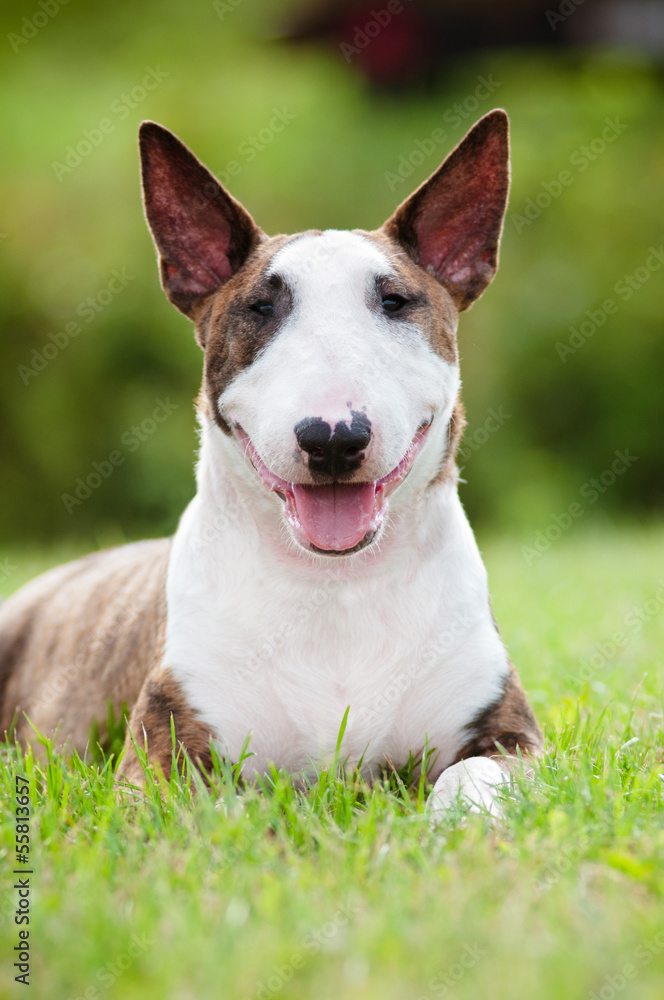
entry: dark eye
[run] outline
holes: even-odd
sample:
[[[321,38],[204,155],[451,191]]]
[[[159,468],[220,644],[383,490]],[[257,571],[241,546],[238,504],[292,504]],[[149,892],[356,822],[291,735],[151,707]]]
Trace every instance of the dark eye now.
[[[249,309],[264,317],[270,317],[274,315],[274,304],[264,301],[260,301],[251,305]]]
[[[387,296],[382,299],[382,304],[383,308],[386,312],[393,313],[400,311],[407,301],[405,298],[397,294]]]

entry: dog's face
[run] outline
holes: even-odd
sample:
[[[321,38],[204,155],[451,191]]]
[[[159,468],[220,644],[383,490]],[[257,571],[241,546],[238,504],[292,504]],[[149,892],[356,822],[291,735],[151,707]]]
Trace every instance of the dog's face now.
[[[155,123],[143,123],[140,134],[146,212],[161,258],[162,283],[170,300],[196,323],[196,335],[205,353],[203,392],[206,411],[246,457],[266,490],[274,494],[276,515],[283,516],[295,541],[306,550],[329,555],[351,555],[379,538],[389,511],[436,478],[449,456],[450,425],[459,390],[456,332],[458,313],[478,297],[493,277],[508,188],[507,118],[497,110],[481,120],[433,176],[413,194],[377,232],[324,231],[269,238],[180,142]]]
[[[296,540],[305,547],[330,553],[356,551],[376,538],[384,522],[389,500],[407,474],[431,432],[445,429],[458,392],[458,371],[454,336],[456,313],[445,289],[406,259],[398,260],[389,243],[366,234],[332,231],[303,235],[274,248],[261,267],[258,280],[239,287],[237,308],[215,312],[208,323],[210,341],[217,340],[207,361],[209,394],[226,426],[230,427],[267,486],[283,499],[286,520]],[[238,330],[238,322],[244,326],[243,338],[265,342],[262,351],[225,386],[218,383],[219,369],[214,357]],[[443,442],[429,448],[437,462]]]

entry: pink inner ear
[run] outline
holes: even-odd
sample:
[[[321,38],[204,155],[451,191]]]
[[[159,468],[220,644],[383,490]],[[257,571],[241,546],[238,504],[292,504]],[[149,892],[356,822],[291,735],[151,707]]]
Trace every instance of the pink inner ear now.
[[[442,282],[450,282],[458,286],[471,298],[477,297],[492,278],[497,262],[497,248],[505,205],[508,183],[507,150],[506,137],[503,129],[488,133],[476,127],[416,196],[413,228],[417,243],[420,264]]]
[[[468,213],[450,223],[445,227],[444,238],[437,232],[421,234],[419,238],[420,262],[425,269],[429,269],[442,278],[461,284],[471,276],[476,260],[484,258],[484,246],[485,234],[474,231],[474,224],[480,220],[475,219],[472,213]]]
[[[260,235],[260,231],[246,211],[221,186],[216,179],[173,134],[153,123],[144,123],[140,135],[146,215],[161,257],[162,282],[171,300],[186,312],[194,299],[212,292],[228,279],[241,264]]]
[[[190,219],[178,220],[171,238],[177,262],[167,261],[167,272],[172,282],[173,288],[191,295],[207,294],[232,276],[232,268],[229,260],[230,240],[230,228],[225,218],[219,218],[218,213],[211,213],[212,217],[209,221],[218,223],[218,229],[208,233],[198,220]]]
[[[150,208],[150,218],[164,262],[164,274],[172,291],[194,296],[208,293],[232,275],[229,253],[231,242],[231,228],[217,198],[207,196],[204,189],[197,191],[190,182],[194,179],[179,176],[171,171],[162,169]],[[208,188],[211,195],[217,194],[216,190]]]
[[[449,280],[459,284],[466,282],[475,270],[484,271],[486,267],[495,265],[495,252],[504,203],[491,179],[475,175],[462,191],[452,189],[448,194],[433,205],[427,205],[416,225],[421,265],[432,270],[443,280]]]
[[[215,288],[233,275],[227,256],[214,258],[211,252],[205,259],[210,262],[204,267],[199,264],[196,258],[191,258],[185,268],[185,260],[181,258],[179,266],[164,260],[164,274],[171,287],[187,294],[196,295],[206,294],[210,289],[210,278]],[[204,253],[204,247],[200,247]]]

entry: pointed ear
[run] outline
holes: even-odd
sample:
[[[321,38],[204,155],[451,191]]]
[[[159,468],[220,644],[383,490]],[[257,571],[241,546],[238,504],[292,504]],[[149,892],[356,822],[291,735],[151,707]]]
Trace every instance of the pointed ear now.
[[[162,285],[170,301],[186,315],[191,315],[199,299],[215,290],[231,277],[244,262],[250,252],[265,236],[243,207],[225,191],[214,177],[173,133],[154,122],[144,121],[139,128],[139,141],[145,214],[159,254]]]
[[[461,311],[479,297],[491,281],[497,269],[499,244],[509,187],[509,162],[508,117],[503,110],[494,110],[478,121],[438,170],[413,193],[384,225],[381,230],[403,245],[415,261],[447,287]]]

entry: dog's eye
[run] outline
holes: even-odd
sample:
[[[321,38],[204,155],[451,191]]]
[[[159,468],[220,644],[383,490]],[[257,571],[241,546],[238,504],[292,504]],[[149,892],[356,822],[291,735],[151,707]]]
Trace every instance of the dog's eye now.
[[[393,313],[400,311],[407,302],[405,298],[397,294],[387,296],[382,299],[382,304],[383,308],[386,312]]]
[[[270,317],[274,315],[274,304],[264,301],[260,301],[251,305],[249,309],[264,317]]]

